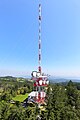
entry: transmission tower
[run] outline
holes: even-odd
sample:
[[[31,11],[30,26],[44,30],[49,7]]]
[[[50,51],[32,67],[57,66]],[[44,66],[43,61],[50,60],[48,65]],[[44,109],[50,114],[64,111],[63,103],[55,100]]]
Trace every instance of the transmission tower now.
[[[45,99],[46,95],[45,89],[48,85],[49,83],[47,75],[45,75],[42,73],[41,60],[41,40],[42,42],[41,34],[42,30],[41,30],[42,16],[42,6],[40,2],[39,5],[38,12],[39,16],[38,14],[39,29],[38,44],[38,52],[39,50],[38,56],[38,60],[39,66],[38,67],[38,71],[33,71],[31,75],[32,75],[32,80],[34,81],[34,85],[33,85],[35,89],[35,91],[33,91],[30,95],[30,97],[32,100],[33,101],[39,105],[44,104],[45,103]]]

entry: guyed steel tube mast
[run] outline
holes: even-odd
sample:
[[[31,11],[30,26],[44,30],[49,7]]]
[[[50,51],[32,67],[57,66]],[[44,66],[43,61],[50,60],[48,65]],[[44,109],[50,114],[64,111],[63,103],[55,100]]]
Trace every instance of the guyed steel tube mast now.
[[[31,75],[32,75],[32,79],[34,82],[34,86],[36,89],[37,90],[32,92],[32,96],[30,97],[32,97],[34,102],[40,104],[44,104],[45,103],[45,99],[46,95],[45,88],[48,86],[49,82],[47,76],[42,73],[41,60],[41,39],[42,41],[41,34],[42,31],[41,30],[42,14],[42,6],[40,2],[39,1],[39,6],[38,10],[39,14],[38,16],[39,26],[39,32],[38,41],[39,41],[38,45],[38,49],[39,53],[38,56],[38,60],[39,66],[38,67],[38,71],[33,71]]]

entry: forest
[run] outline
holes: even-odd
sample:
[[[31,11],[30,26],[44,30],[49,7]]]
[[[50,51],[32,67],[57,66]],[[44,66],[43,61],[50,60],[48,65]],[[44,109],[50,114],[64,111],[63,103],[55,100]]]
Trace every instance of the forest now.
[[[23,78],[18,78],[10,76],[5,76],[7,77],[0,77],[0,120],[36,120],[36,117],[39,113],[41,117],[41,120],[80,120],[80,83],[75,83],[71,81],[71,80],[66,83],[50,83],[47,90],[46,101],[45,110],[39,110],[38,106],[34,104],[32,104],[24,106],[24,100],[27,99],[28,95],[33,89],[33,83],[31,80]]]

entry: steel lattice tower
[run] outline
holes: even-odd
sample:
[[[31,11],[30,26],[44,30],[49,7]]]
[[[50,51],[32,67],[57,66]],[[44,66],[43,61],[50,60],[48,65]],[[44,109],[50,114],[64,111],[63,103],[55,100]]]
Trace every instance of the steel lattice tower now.
[[[39,104],[39,105],[44,103],[46,95],[45,88],[46,87],[48,86],[49,82],[47,78],[47,76],[42,74],[41,61],[41,39],[42,41],[41,36],[41,29],[42,15],[42,7],[40,2],[39,4],[38,13],[39,11],[38,15],[39,13],[38,17],[39,25],[39,29],[38,33],[39,31],[38,42],[39,40],[38,47],[39,52],[38,55],[38,60],[39,64],[38,69],[38,73],[37,71],[33,71],[32,74],[32,79],[34,82],[34,86],[36,89],[36,91],[33,91],[30,97],[32,97],[32,101],[34,101],[34,102]]]

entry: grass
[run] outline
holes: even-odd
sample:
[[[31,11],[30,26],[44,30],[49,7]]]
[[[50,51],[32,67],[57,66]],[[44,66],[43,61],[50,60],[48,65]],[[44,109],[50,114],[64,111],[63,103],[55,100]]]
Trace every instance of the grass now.
[[[26,95],[18,95],[12,99],[15,101],[23,102],[27,97],[28,99],[28,95],[29,93],[24,94]]]

